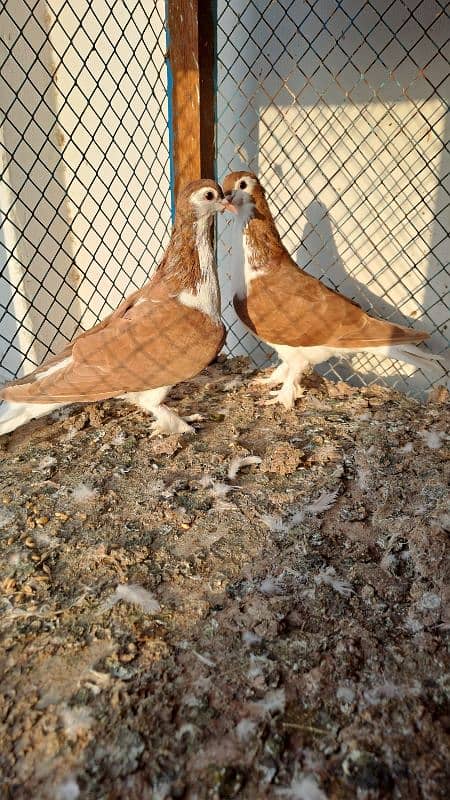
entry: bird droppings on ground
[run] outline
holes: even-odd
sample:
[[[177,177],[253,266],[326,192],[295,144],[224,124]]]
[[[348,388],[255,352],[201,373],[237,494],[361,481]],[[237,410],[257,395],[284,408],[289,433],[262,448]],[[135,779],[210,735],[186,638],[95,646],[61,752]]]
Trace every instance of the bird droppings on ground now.
[[[263,391],[251,387],[247,359],[221,360],[196,379],[173,390],[171,402],[182,415],[200,414],[195,435],[150,438],[152,419],[118,401],[76,408],[52,422],[40,419],[0,441],[0,496],[1,766],[4,798],[168,800],[264,799],[445,798],[449,783],[449,661],[445,645],[450,625],[447,488],[449,453],[445,424],[448,396],[441,392],[425,405],[377,386],[361,390],[329,383],[314,375],[306,379],[307,391],[293,411],[258,405]]]

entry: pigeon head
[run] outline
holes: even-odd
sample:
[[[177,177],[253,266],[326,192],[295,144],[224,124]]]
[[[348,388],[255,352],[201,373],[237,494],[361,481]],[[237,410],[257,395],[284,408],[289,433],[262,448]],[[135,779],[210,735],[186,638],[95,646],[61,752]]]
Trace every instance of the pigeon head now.
[[[200,179],[189,183],[182,189],[178,197],[177,206],[177,214],[182,216],[197,219],[212,218],[216,212],[221,213],[227,209],[233,212],[236,211],[228,199],[225,199],[221,188],[215,181],[207,179]]]
[[[265,201],[265,193],[257,177],[254,173],[245,171],[236,171],[227,175],[223,183],[223,188],[225,196],[239,211],[245,207],[254,206],[258,207],[261,203],[261,201]]]
[[[235,229],[244,231],[246,235],[246,241],[252,252],[252,258],[260,263],[265,263],[283,251],[283,247],[266,199],[265,191],[256,175],[249,171],[236,171],[227,175],[223,182],[224,197],[235,207],[237,214]]]

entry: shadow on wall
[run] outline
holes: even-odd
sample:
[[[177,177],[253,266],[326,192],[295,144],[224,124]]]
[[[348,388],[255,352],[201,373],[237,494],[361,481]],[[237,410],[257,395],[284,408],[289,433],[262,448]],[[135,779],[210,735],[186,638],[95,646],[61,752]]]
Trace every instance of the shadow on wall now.
[[[0,145],[6,166],[4,177],[6,188],[2,194],[3,218],[0,258],[1,291],[0,380],[28,372],[50,352],[58,349],[77,332],[82,311],[77,291],[81,276],[74,264],[74,245],[71,233],[72,214],[67,194],[67,177],[63,156],[67,136],[58,124],[57,56],[48,40],[53,17],[44,1],[40,0],[32,10],[8,0],[2,15],[2,39],[11,50],[2,68],[0,88],[0,102],[7,115],[2,126]]]
[[[419,322],[413,317],[408,317],[396,306],[391,303],[384,297],[378,295],[372,291],[362,282],[350,274],[340,256],[335,241],[329,213],[325,205],[318,199],[309,204],[303,213],[307,221],[303,232],[302,243],[296,255],[296,260],[299,267],[320,280],[326,285],[353,300],[372,316],[418,330],[431,329],[426,317]],[[370,369],[370,363],[360,363],[357,367],[358,383],[365,385],[380,378],[380,374]],[[355,377],[355,371],[344,358],[333,369],[339,377],[347,380]],[[383,380],[390,386],[397,386],[402,377],[411,380],[410,375],[399,373],[383,376]],[[436,335],[427,340],[427,347],[438,352],[440,343],[439,336]],[[319,371],[326,373],[328,368],[325,364]],[[428,308],[426,296],[423,305]],[[401,371],[401,361],[398,365]],[[310,251],[315,254],[312,258]]]

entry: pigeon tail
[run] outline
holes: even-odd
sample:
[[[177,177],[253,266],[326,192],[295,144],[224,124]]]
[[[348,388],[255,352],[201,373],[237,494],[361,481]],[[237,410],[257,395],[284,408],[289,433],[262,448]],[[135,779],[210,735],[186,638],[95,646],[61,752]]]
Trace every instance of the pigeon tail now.
[[[411,343],[395,345],[388,348],[387,354],[394,359],[406,362],[417,368],[433,374],[436,378],[445,376],[448,369],[445,358],[430,353],[417,347]],[[372,352],[377,352],[376,347]]]

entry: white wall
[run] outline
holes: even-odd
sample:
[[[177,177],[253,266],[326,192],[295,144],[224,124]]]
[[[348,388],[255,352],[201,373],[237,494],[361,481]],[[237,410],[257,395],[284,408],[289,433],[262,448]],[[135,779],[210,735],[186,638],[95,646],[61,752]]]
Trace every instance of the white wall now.
[[[439,51],[448,37],[449,24],[434,2],[424,2],[411,14],[417,3],[383,1],[376,4],[378,16],[370,5],[350,1],[308,4],[297,0],[261,4],[262,12],[239,0],[219,1],[218,178],[232,170],[249,166],[260,175],[286,245],[299,265],[378,314],[431,332],[430,348],[437,353],[445,349],[448,318],[449,195],[442,181],[448,173],[446,113],[449,94],[448,66]],[[353,366],[340,367],[337,374],[363,382],[384,377],[389,383],[421,393],[429,382],[420,372],[405,382],[413,369],[384,360],[353,358]],[[227,343],[234,352],[250,351],[257,343],[237,322],[230,306],[225,314],[233,327]],[[223,302],[230,300],[230,279],[226,266],[230,244],[229,227],[221,221],[220,257],[223,263]],[[261,364],[265,356],[258,345],[253,354]],[[395,39],[387,26],[398,32]]]
[[[2,75],[0,86],[0,106],[5,115],[2,121],[0,145],[5,173],[0,199],[4,220],[0,250],[0,355],[2,378],[27,372],[47,354],[49,348],[56,350],[80,328],[87,328],[115,308],[124,295],[143,285],[162,254],[170,225],[170,197],[165,54],[164,0],[136,5],[119,0],[62,0],[40,1],[7,0],[0,20]]]

